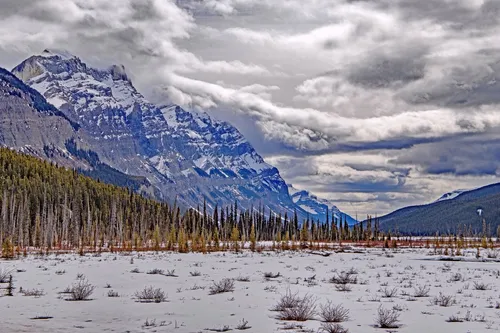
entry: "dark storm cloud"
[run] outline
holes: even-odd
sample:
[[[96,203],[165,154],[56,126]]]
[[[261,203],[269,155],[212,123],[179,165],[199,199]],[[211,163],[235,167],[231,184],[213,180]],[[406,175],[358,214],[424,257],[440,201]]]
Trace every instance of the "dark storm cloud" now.
[[[412,164],[420,166],[429,174],[450,174],[459,176],[470,175],[498,175],[500,170],[500,135],[495,134],[472,137],[459,137],[438,143],[427,144],[418,146],[404,152],[400,156],[390,161],[395,164]]]
[[[346,78],[353,83],[368,88],[383,88],[395,84],[399,84],[403,85],[423,78],[425,73],[425,60],[423,59],[426,53],[426,47],[418,44],[411,45],[400,45],[396,46],[391,49],[382,49],[377,52],[369,54],[364,60],[352,67]]]

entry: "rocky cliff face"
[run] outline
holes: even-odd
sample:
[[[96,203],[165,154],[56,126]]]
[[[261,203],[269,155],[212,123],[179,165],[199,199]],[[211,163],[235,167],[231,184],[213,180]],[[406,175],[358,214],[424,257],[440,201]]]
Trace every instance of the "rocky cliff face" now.
[[[293,211],[296,207],[290,197],[286,186],[277,169],[267,164],[237,129],[227,123],[214,120],[208,114],[187,111],[176,105],[158,106],[149,102],[135,89],[124,68],[116,65],[104,70],[90,67],[77,57],[64,52],[46,50],[42,54],[31,57],[12,70],[14,74],[40,93],[51,103],[57,107],[72,121],[80,125],[90,148],[95,151],[103,162],[126,174],[144,176],[158,189],[160,198],[172,201],[176,199],[185,206],[196,207],[206,200],[209,208],[232,204],[237,200],[240,207],[249,208],[253,206],[263,205],[275,211]],[[299,214],[305,216],[304,212],[299,208]]]
[[[80,142],[79,129],[78,125],[69,121],[67,117],[53,106],[48,103],[37,91],[30,88],[5,69],[0,68],[0,145],[12,148],[43,158],[49,158],[62,165],[78,168],[89,168],[85,162],[76,160],[64,148],[66,140],[72,138]]]

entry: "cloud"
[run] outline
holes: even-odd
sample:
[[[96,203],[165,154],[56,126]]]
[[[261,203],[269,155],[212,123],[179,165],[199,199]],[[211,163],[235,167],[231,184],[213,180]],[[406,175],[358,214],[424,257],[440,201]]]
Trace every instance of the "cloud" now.
[[[286,180],[343,203],[350,213],[384,212],[403,205],[426,202],[456,187],[472,187],[497,180],[498,144],[494,134],[499,131],[500,48],[496,47],[500,33],[500,3],[495,0],[416,1],[412,0],[274,0],[143,0],[5,0],[1,2],[0,44],[3,66],[12,68],[25,58],[46,48],[66,48],[94,66],[106,67],[112,63],[124,63],[139,90],[155,101],[172,101],[187,107],[207,110],[223,119],[231,120],[271,162],[279,167]]]

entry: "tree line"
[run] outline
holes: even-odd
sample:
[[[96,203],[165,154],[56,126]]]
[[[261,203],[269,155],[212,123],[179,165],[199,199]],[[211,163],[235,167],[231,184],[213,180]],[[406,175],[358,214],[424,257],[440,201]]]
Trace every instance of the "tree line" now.
[[[240,209],[237,202],[225,207],[207,207],[206,202],[200,207],[183,210],[175,203],[159,202],[136,193],[132,190],[107,184],[83,175],[74,170],[68,170],[46,161],[5,148],[0,148],[0,242],[3,246],[3,255],[30,249],[88,249],[97,250],[118,248],[135,249],[143,248],[177,250],[181,252],[212,249],[217,250],[229,246],[237,246],[234,242],[249,241],[254,247],[257,241],[273,241],[285,246],[305,246],[313,242],[331,242],[347,240],[364,240],[377,238],[381,235],[378,221],[369,220],[352,228],[348,226],[346,218],[327,217],[326,223],[309,219],[299,221],[296,213],[292,216],[271,211],[261,206],[246,210]]]

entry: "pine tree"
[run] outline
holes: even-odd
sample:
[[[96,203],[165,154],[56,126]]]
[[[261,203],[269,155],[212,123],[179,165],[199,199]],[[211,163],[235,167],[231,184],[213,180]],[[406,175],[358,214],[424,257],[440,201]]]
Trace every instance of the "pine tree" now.
[[[235,225],[232,230],[231,237],[232,245],[233,249],[235,252],[239,252],[239,243],[240,237],[238,228]]]
[[[255,252],[256,248],[256,240],[255,227],[253,223],[252,223],[251,227],[250,236],[250,248],[252,252]]]
[[[2,247],[2,258],[7,259],[13,259],[14,257],[14,247],[12,242],[10,238],[6,238],[3,242]]]

